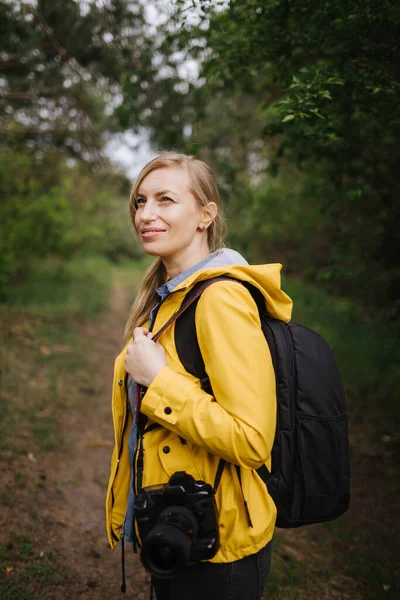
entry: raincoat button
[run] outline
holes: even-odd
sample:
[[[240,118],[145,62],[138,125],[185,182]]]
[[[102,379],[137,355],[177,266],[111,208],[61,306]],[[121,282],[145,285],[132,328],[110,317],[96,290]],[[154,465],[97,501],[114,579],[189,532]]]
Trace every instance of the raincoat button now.
[[[163,452],[166,454],[168,454],[170,451],[170,447],[168,446],[164,446],[163,448]]]
[[[172,409],[170,407],[166,407],[164,410],[164,413],[168,415],[172,413]]]
[[[121,378],[118,382],[118,385],[121,387],[123,385],[123,381]]]

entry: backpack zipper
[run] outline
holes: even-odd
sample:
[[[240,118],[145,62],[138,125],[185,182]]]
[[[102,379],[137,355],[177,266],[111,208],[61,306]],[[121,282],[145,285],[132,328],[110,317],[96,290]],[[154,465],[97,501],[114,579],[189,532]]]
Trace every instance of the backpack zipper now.
[[[282,326],[284,334],[285,342],[287,351],[289,372],[288,382],[290,407],[290,425],[291,431],[293,431],[295,418],[294,419],[295,405],[295,379],[296,375],[295,368],[295,361],[294,356],[293,343],[289,332],[287,323],[283,323]]]

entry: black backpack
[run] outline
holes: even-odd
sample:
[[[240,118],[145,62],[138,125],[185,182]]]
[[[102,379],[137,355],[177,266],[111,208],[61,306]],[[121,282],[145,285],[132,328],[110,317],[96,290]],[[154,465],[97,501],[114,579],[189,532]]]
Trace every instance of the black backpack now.
[[[271,473],[264,464],[257,472],[264,482],[277,507],[277,526],[288,528],[335,519],[348,510],[350,494],[350,467],[347,416],[343,388],[333,355],[326,341],[316,333],[305,327],[271,318],[267,313],[264,299],[260,291],[248,283],[236,279],[249,290],[259,309],[262,329],[270,350],[276,377],[277,405],[277,426],[272,452]],[[210,382],[206,373],[197,338],[195,323],[195,312],[197,303],[204,290],[215,282],[234,279],[224,275],[198,282],[186,296],[177,312],[152,339],[157,338],[175,320],[175,343],[180,360],[187,371],[199,379],[204,390],[212,394]],[[218,471],[218,480],[222,473],[225,461],[221,460]]]

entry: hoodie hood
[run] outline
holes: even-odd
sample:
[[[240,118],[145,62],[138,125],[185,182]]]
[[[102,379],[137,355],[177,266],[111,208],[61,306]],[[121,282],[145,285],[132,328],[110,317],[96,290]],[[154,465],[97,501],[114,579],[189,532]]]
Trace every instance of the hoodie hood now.
[[[287,322],[291,319],[292,305],[292,300],[281,289],[281,274],[282,264],[276,263],[257,265],[249,265],[245,259],[237,251],[227,248],[223,248],[213,253],[210,259],[204,267],[191,274],[176,287],[176,291],[185,289],[187,291],[200,281],[221,275],[227,275],[238,280],[247,282],[260,290],[264,297],[267,310],[270,316]]]
[[[211,255],[210,259],[204,268],[212,268],[239,265],[248,265],[248,263],[242,255],[238,252],[232,249],[226,248],[221,249],[217,250]]]

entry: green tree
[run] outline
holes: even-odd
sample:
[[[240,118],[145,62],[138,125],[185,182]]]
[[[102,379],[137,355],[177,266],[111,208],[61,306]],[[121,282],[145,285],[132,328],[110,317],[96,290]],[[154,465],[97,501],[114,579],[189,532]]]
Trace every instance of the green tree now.
[[[103,167],[94,173],[82,164],[73,168],[67,167],[50,153],[43,157],[39,169],[34,152],[23,152],[3,147],[0,151],[0,186],[3,196],[0,206],[1,233],[0,238],[0,297],[7,297],[7,287],[9,283],[23,280],[29,277],[37,262],[52,256],[66,263],[70,258],[87,254],[101,254],[114,261],[137,257],[140,253],[133,240],[127,203],[128,183],[125,177],[114,169]]]
[[[1,100],[3,115],[0,121],[4,143],[11,145],[17,142],[43,152],[55,147],[79,160],[92,163],[100,160],[105,132],[117,129],[117,122],[113,117],[113,112],[119,101],[122,80],[126,70],[134,69],[134,57],[142,52],[142,45],[146,46],[143,8],[139,0],[111,0],[105,3],[90,2],[83,4],[75,0],[39,0],[36,4],[12,1],[0,4],[0,36],[2,43],[2,89]]]
[[[110,165],[103,154],[104,143],[111,131],[119,130],[119,124],[113,113],[120,100],[122,85],[127,69],[131,75],[135,68],[135,57],[147,52],[146,26],[143,6],[139,0],[112,0],[102,3],[94,1],[83,3],[73,0],[43,0],[33,3],[10,0],[0,5],[0,36],[2,43],[0,65],[2,70],[0,103],[3,109],[0,119],[1,136],[0,153],[0,186],[2,198],[0,206],[0,285],[3,295],[7,284],[28,277],[36,262],[53,255],[66,262],[73,256],[89,252],[106,254],[111,259],[138,255],[129,231],[126,201],[128,187],[126,178]]]
[[[398,309],[399,273],[397,258],[399,253],[397,184],[400,126],[400,51],[398,43],[400,32],[400,6],[397,0],[352,0],[346,3],[310,0],[291,1],[287,0],[231,0],[225,8],[220,4],[199,0],[193,3],[198,12],[200,23],[195,27],[188,25],[184,3],[175,1],[175,22],[182,25],[175,35],[175,43],[181,50],[202,60],[203,87],[188,90],[186,97],[175,110],[180,111],[182,103],[193,112],[192,134],[185,138],[182,134],[182,112],[179,119],[170,107],[168,118],[184,148],[210,155],[223,181],[229,180],[230,202],[236,207],[232,214],[248,216],[243,234],[259,242],[260,206],[265,208],[264,219],[271,218],[269,193],[278,186],[266,181],[280,169],[291,173],[291,180],[285,175],[280,190],[288,210],[291,198],[304,207],[303,214],[309,214],[311,204],[320,215],[315,232],[315,261],[308,250],[303,256],[301,235],[290,236],[292,247],[298,253],[297,268],[324,281],[333,291],[350,294],[372,308]],[[302,221],[300,211],[293,210],[289,232],[296,226],[307,235],[306,246],[310,247],[310,231]],[[256,162],[267,160],[269,165],[264,178],[259,173],[260,196],[252,169]],[[295,181],[304,189],[292,193]],[[255,211],[252,189],[259,198]],[[299,170],[299,175],[286,167],[292,164]]]

